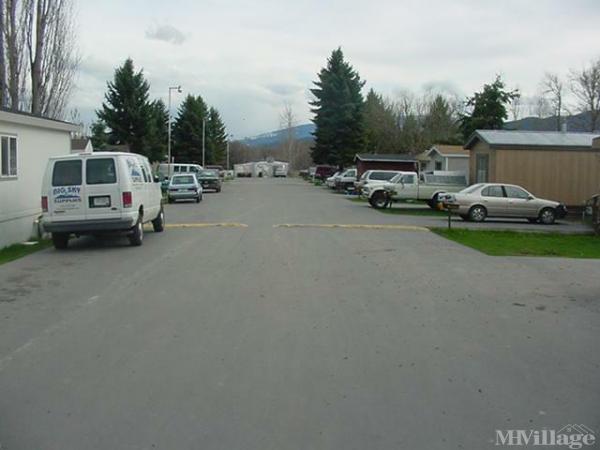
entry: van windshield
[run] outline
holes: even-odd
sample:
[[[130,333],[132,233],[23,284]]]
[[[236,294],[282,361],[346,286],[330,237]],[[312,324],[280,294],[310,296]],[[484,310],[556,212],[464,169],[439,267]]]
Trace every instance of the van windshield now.
[[[73,186],[82,184],[82,160],[68,160],[66,161],[59,161],[55,162],[53,171],[52,182],[52,186]]]
[[[114,158],[103,158],[101,159],[89,159],[86,163],[86,184],[111,184],[116,183],[116,172]]]

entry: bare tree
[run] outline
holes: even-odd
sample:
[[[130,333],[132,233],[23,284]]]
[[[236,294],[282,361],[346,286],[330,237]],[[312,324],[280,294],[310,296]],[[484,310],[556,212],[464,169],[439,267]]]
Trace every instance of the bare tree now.
[[[26,6],[27,16],[27,48],[28,52],[31,78],[31,113],[56,118],[64,118],[67,106],[73,87],[75,74],[79,64],[79,56],[77,52],[74,17],[74,9],[72,0],[23,0]]]
[[[296,145],[295,126],[297,122],[290,103],[286,101],[284,104],[283,109],[280,115],[280,125],[281,129],[285,130],[285,137],[284,148],[287,160],[291,168],[294,166],[294,150]]]
[[[8,106],[14,110],[20,109],[23,103],[22,97],[25,67],[24,68],[25,29],[24,25],[26,15],[23,7],[18,0],[3,0],[0,27],[3,42],[2,51],[2,79],[3,91],[2,96],[3,105]]]
[[[541,83],[541,87],[543,95],[549,96],[549,103],[552,109],[552,113],[556,118],[556,130],[560,132],[561,126],[561,119],[564,108],[564,89],[565,91],[564,83],[558,75],[553,73],[546,73]]]
[[[548,117],[551,113],[551,108],[549,103],[547,99],[542,95],[537,95],[539,96],[534,96],[529,99],[529,106],[530,114],[536,117],[543,118]]]
[[[521,112],[522,102],[521,96],[515,96],[512,100],[510,104],[510,109],[513,122],[514,121],[518,120],[521,116]]]
[[[580,112],[588,112],[590,116],[588,131],[595,131],[600,125],[600,59],[592,62],[589,67],[583,67],[580,71],[572,70],[570,74],[571,90],[577,100]]]

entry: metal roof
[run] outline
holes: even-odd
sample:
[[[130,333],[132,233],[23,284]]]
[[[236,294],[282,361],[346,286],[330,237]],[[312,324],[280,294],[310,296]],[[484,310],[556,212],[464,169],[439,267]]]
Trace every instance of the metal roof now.
[[[521,131],[503,130],[478,130],[473,133],[464,146],[466,149],[470,149],[478,140],[482,140],[491,146],[538,147],[580,147],[591,148],[593,139],[600,136],[596,133],[560,132]]]
[[[403,154],[356,154],[355,160],[366,161],[389,162],[412,162],[416,161],[415,157],[411,155]]]

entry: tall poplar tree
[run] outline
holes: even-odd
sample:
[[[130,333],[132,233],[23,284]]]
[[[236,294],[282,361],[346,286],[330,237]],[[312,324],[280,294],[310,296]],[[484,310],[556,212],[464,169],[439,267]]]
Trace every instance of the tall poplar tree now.
[[[207,156],[206,160],[211,164],[223,164],[225,159],[226,141],[227,139],[225,126],[217,109],[212,106],[209,110],[206,128],[206,138]]]
[[[315,140],[312,150],[312,158],[317,163],[324,163],[342,166],[349,164],[353,159],[355,153],[362,151],[365,145],[364,132],[364,101],[361,91],[364,84],[359,75],[345,59],[342,50],[339,48],[333,51],[327,62],[327,66],[318,73],[318,80],[314,82],[315,87],[311,90],[316,99],[310,103],[312,107],[311,111],[315,114],[313,121],[316,127],[314,134]]]

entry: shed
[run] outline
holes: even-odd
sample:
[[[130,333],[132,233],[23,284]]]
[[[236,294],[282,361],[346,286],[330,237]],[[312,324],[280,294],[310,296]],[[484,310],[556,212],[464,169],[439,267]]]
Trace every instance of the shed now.
[[[354,159],[357,169],[357,177],[360,178],[363,173],[368,170],[386,170],[409,171],[417,171],[418,165],[416,158],[413,156],[405,154],[356,154]]]
[[[500,182],[520,185],[540,197],[559,201],[571,206],[580,206],[593,195],[600,192],[600,146],[597,145],[600,135],[592,133],[520,131],[497,130],[477,130],[468,139],[464,148],[470,151],[470,181],[475,182]]]
[[[41,212],[40,200],[42,180],[48,159],[52,156],[68,155],[71,151],[71,133],[79,131],[80,127],[71,123],[43,118],[29,114],[0,109],[0,248],[15,243],[24,241],[32,237],[34,223]]]

